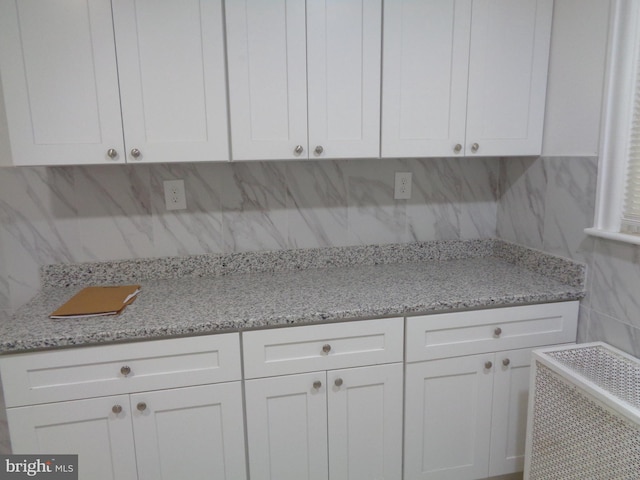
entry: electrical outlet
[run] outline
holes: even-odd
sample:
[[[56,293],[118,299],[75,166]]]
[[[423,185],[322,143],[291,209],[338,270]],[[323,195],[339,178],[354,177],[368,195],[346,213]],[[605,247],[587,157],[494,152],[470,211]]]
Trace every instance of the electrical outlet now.
[[[403,199],[405,200],[411,198],[411,193],[412,173],[408,172],[395,172],[395,180],[394,199],[399,200]]]
[[[168,210],[183,210],[187,208],[184,181],[185,180],[180,179],[176,180],[163,181],[166,209]]]

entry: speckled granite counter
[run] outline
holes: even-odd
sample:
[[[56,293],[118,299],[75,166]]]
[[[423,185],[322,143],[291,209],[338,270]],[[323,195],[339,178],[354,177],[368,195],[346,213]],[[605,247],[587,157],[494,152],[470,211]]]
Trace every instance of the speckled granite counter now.
[[[6,353],[44,348],[219,332],[258,327],[309,323],[495,306],[575,300],[584,296],[584,266],[566,260],[497,240],[420,243],[379,247],[358,247],[195,257],[50,267],[43,269],[43,291],[13,316],[0,324],[0,353]],[[84,285],[135,282],[143,285],[140,297],[119,316],[52,320],[47,315],[73,295]]]

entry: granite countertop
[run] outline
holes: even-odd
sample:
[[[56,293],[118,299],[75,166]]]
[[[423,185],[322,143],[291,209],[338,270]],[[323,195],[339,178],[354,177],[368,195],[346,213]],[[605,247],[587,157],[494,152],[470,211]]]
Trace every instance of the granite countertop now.
[[[57,267],[43,271],[43,291],[13,316],[0,324],[0,354],[54,347],[234,331],[251,328],[425,313],[452,310],[573,300],[584,297],[584,266],[500,241],[491,240],[480,243],[458,242],[451,255],[451,244],[412,244],[413,253],[407,255],[406,246],[372,251],[361,248],[323,257],[339,265],[321,267],[308,259],[331,253],[323,249],[301,251],[306,259],[301,267],[300,257],[288,253],[289,269],[279,253],[258,260],[246,253],[236,264],[245,266],[235,273],[207,276],[200,270],[195,274],[175,273],[176,259],[171,262],[174,278],[168,278],[165,266],[162,274],[152,273],[158,264],[153,262],[133,268],[131,264],[82,266],[64,273]],[[71,319],[49,319],[48,315],[86,284],[107,284],[114,280],[123,281],[122,272],[125,267],[137,271],[126,278],[143,286],[140,295],[120,316]],[[220,265],[230,265],[231,256],[219,256]],[[211,263],[211,256],[200,260]],[[265,258],[277,258],[270,264]]]

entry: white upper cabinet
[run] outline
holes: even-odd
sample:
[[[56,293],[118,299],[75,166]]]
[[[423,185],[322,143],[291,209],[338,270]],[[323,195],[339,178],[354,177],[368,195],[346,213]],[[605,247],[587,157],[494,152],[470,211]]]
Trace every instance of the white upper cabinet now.
[[[125,161],[122,155],[113,159],[108,156],[108,151],[122,152],[124,148],[113,28],[111,20],[111,2],[107,0],[63,0],[42,2],[37,0],[0,0],[0,67],[13,165],[55,165],[75,163],[112,163]]]
[[[223,22],[221,0],[187,0],[180,2],[165,0],[60,0],[44,2],[33,0],[0,0],[0,68],[13,165],[50,165],[106,163],[229,160]]]
[[[382,129],[382,157],[438,156],[451,156],[455,154],[455,145],[464,145],[471,17],[471,0],[393,0],[385,4],[384,30],[384,55]]]
[[[229,160],[223,22],[221,0],[182,0],[178,2],[167,0],[113,0],[113,15],[116,40],[127,162],[219,161]]]
[[[380,0],[308,0],[275,0],[267,2],[256,0],[226,0],[226,12],[232,151],[234,160],[379,157],[381,26],[382,7]]]
[[[541,154],[541,149],[553,0],[394,0],[385,4],[382,153],[384,157],[477,155],[484,156]]]

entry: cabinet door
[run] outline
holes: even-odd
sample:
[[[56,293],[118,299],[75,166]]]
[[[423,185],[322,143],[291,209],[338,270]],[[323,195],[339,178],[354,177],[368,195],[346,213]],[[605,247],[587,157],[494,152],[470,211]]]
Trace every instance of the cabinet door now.
[[[136,463],[128,395],[83,400],[55,403],[26,407],[11,408],[7,410],[13,453],[20,454],[78,454],[80,480],[137,480]],[[117,414],[112,411],[114,406],[120,406],[123,410]]]
[[[222,0],[183,0],[179,2],[168,0],[113,0],[114,24],[117,46],[123,121],[128,162],[144,161],[159,162],[229,160]],[[132,156],[132,149],[140,150],[140,156]]]
[[[496,354],[496,365],[494,383],[490,467],[490,476],[494,476],[523,471],[525,449],[530,366],[532,349],[509,351]]]
[[[240,480],[246,478],[246,464],[243,423],[242,398],[240,382],[234,382],[136,394],[130,396],[139,476],[139,480],[176,479],[214,479]]]
[[[327,373],[328,389],[329,470],[331,480],[367,480],[379,478],[390,480],[402,478],[402,427],[403,395],[402,380],[403,372],[402,363],[331,371]]]
[[[233,160],[285,159],[307,158],[307,89],[306,66],[306,15],[305,0],[226,0],[225,5],[229,78],[229,92],[232,150]],[[295,149],[298,145],[303,149],[299,154]]]
[[[247,427],[250,476],[252,480],[326,480],[328,475],[327,438],[326,372],[312,373],[251,380],[245,382]]]
[[[485,362],[493,362],[494,355],[490,354],[438,360],[406,365],[405,421],[405,480],[425,479],[434,480],[466,480],[486,478],[488,471],[491,416],[491,403],[493,380],[493,366],[485,369]]]
[[[384,13],[384,23],[382,115],[382,157],[444,156],[464,155],[470,29],[471,21],[471,0],[396,0],[385,4]]]
[[[13,161],[14,165],[46,165],[108,163],[124,162],[123,141],[115,50],[110,0],[59,0],[51,3],[34,0],[1,0],[0,5],[0,67]],[[112,159],[108,154],[109,148],[118,152]]]
[[[338,158],[379,157],[380,117],[380,83],[382,23],[382,0],[313,0],[307,2],[307,21],[309,152],[309,158]]]
[[[474,0],[473,6],[470,55],[466,149],[467,153],[486,156],[505,155],[539,155],[541,151],[553,2],[553,0]],[[475,153],[470,146],[476,142],[479,147]]]

